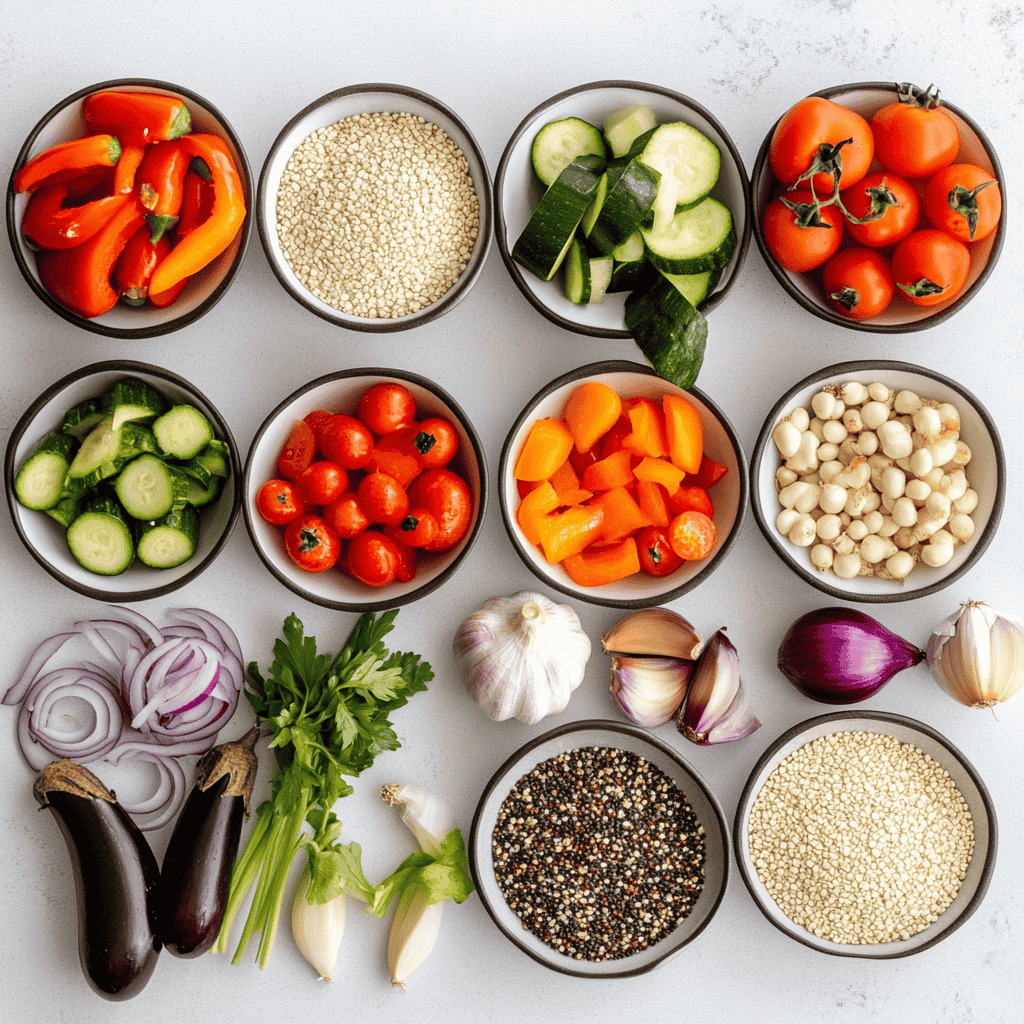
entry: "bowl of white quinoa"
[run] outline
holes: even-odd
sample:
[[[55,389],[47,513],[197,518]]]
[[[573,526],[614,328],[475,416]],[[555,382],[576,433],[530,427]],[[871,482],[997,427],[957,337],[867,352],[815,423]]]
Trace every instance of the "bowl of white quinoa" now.
[[[967,758],[943,736],[925,724],[903,716],[877,712],[839,713],[812,718],[783,733],[764,753],[749,776],[738,805],[734,827],[734,849],[740,873],[759,910],[775,927],[802,944],[830,955],[890,960],[920,952],[950,935],[976,911],[986,893],[994,867],[997,848],[997,817],[985,784]]]
[[[402,85],[371,83],[346,87],[324,95],[300,111],[278,135],[262,167],[257,194],[257,226],[268,261],[285,290],[309,311],[338,326],[368,332],[393,332],[412,328],[443,315],[464,299],[479,276],[489,248],[493,222],[490,178],[485,159],[471,131],[455,112],[434,97]]]

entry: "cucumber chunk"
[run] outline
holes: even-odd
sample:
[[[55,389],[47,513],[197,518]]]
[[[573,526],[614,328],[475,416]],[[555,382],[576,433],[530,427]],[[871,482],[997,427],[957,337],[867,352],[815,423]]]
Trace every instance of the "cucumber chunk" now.
[[[14,483],[15,495],[20,504],[27,508],[35,510],[49,510],[58,504],[62,497],[64,482],[77,441],[69,435],[62,433],[51,433],[43,438],[30,454],[16,475]]]
[[[206,416],[194,406],[182,404],[173,407],[154,421],[152,426],[153,434],[161,452],[171,457],[187,460],[197,456],[213,439],[213,428]]]
[[[79,514],[79,498],[69,496],[60,499],[57,504],[45,510],[46,514],[62,526],[66,530]]]
[[[79,438],[83,437],[97,425],[108,412],[103,396],[97,396],[80,402],[65,412],[61,427],[61,431]]]
[[[645,253],[644,243],[642,234],[638,228],[628,238],[613,249],[611,255],[616,262],[628,263],[643,260]]]
[[[196,478],[189,476],[188,481],[188,487],[186,495],[187,503],[194,507],[201,507],[213,501],[219,493],[223,478],[212,476],[206,485]]]
[[[163,396],[156,388],[139,378],[127,377],[116,382],[104,398],[107,410],[113,416],[113,426],[116,430],[126,422],[152,420],[166,409],[167,404]]]
[[[131,531],[117,502],[104,495],[97,495],[83,502],[79,513],[67,528],[66,538],[71,554],[84,569],[102,575],[117,575],[125,571],[133,561],[135,553]]]
[[[608,189],[608,172],[606,171],[600,176],[592,199],[580,223],[579,227],[585,237],[589,238],[607,197]]]
[[[657,222],[650,227],[640,227],[650,260],[660,271],[676,274],[692,274],[723,268],[728,264],[735,248],[736,240],[731,213],[727,207],[710,197],[677,213],[659,230]]]
[[[685,206],[708,194],[718,180],[721,164],[721,155],[716,145],[695,127],[681,122],[673,122],[656,127],[649,135],[639,155],[643,162],[661,173],[662,178],[657,197],[653,205],[655,231],[663,231],[675,214],[678,206]]]
[[[571,242],[566,263],[564,294],[572,302],[579,304],[586,304],[590,302],[592,285],[590,262],[583,243],[575,237]]]
[[[642,291],[635,291],[625,301],[625,323],[644,356],[659,375],[685,389],[691,387],[696,380],[702,364],[707,340],[707,320],[665,277],[658,276],[651,286]]]
[[[115,483],[116,494],[126,513],[133,518],[143,520],[154,520],[166,515],[172,508],[185,504],[188,491],[187,479],[184,473],[170,466],[154,455],[144,454],[129,462],[120,472]]]
[[[604,121],[605,140],[614,158],[622,157],[628,152],[637,138],[655,127],[656,123],[655,113],[649,106],[637,104],[624,107],[612,112]]]
[[[197,512],[191,505],[185,505],[171,510],[168,514],[153,522],[144,524],[140,531],[137,547],[137,553],[140,561],[153,568],[172,568],[188,560],[195,553],[199,536],[199,520]]]
[[[603,254],[608,255],[619,245],[627,241],[640,226],[654,202],[659,189],[660,173],[635,158],[627,163],[610,168],[607,173],[608,185],[606,198],[600,209],[590,235],[590,242]]]
[[[590,304],[602,303],[610,285],[614,262],[611,256],[590,257],[591,291]]]
[[[145,452],[155,452],[157,448],[153,434],[145,427],[132,423],[127,423],[114,430],[112,414],[107,414],[85,438],[68,468],[64,486],[64,494],[80,493],[117,474],[128,461]]]
[[[664,277],[694,306],[698,307],[706,298],[720,277],[720,270],[710,270],[696,274],[676,274],[664,273]]]
[[[570,117],[549,123],[542,127],[535,137],[531,150],[531,159],[534,173],[545,186],[550,186],[574,158],[587,154],[605,158],[606,151],[603,137],[598,129],[580,118]]]

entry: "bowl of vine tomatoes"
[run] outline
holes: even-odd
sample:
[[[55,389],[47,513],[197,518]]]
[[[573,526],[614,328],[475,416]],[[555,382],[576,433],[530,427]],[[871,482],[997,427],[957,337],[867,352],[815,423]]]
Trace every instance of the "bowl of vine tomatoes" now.
[[[636,608],[658,605],[687,593],[710,576],[722,564],[741,531],[747,503],[746,461],[739,438],[727,417],[709,396],[695,388],[681,389],[640,363],[612,360],[589,364],[565,373],[542,388],[521,411],[506,435],[499,463],[499,495],[505,530],[520,559],[543,583],[574,598],[605,607]]]
[[[978,293],[997,263],[1004,239],[1003,176],[998,156],[982,128],[930,86],[922,90],[908,83],[867,82],[831,87],[797,102],[782,115],[765,136],[753,168],[754,235],[760,251],[778,283],[802,308],[833,324],[874,333],[904,333],[930,328],[958,312]]]
[[[251,445],[244,472],[242,512],[254,548],[268,570],[289,590],[318,605],[344,611],[384,610],[414,601],[436,590],[453,575],[473,547],[483,520],[487,490],[487,468],[483,446],[470,420],[454,398],[438,384],[422,376],[399,369],[352,368],[316,378],[286,397],[264,420]]]

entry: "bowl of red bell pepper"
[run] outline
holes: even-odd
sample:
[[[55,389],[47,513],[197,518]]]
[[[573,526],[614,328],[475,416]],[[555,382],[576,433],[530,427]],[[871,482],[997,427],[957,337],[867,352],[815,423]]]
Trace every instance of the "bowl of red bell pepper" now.
[[[7,190],[7,229],[16,261],[29,287],[58,315],[84,329],[112,337],[154,337],[180,329],[207,313],[229,289],[244,256],[250,234],[251,172],[242,144],[228,121],[208,100],[181,86],[149,79],[120,79],[89,86],[58,102],[33,128],[15,160]]]
[[[524,408],[507,434],[499,465],[499,493],[504,524],[510,540],[527,567],[546,584],[572,597],[608,607],[644,607],[671,601],[703,582],[721,563],[739,535],[747,504],[746,460],[734,427],[709,397],[696,389],[682,390],[644,365],[626,361],[603,361],[569,371],[542,388]]]

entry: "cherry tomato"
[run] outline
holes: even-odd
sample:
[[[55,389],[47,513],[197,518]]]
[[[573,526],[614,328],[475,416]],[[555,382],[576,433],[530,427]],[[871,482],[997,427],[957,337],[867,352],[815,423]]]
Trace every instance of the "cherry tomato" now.
[[[325,410],[313,410],[304,417],[304,421],[310,426],[318,443],[324,424],[331,418],[333,414]]]
[[[636,537],[637,549],[641,570],[648,575],[655,577],[662,577],[670,574],[682,565],[683,559],[679,557],[671,547],[666,528],[657,526],[649,526],[641,530]]]
[[[389,475],[378,471],[366,474],[360,482],[356,491],[360,506],[373,524],[397,524],[407,515],[410,506],[409,498],[405,490],[397,480]]]
[[[392,527],[384,527],[385,535],[391,542],[396,552],[398,559],[395,571],[395,578],[401,582],[408,582],[415,578],[417,565],[417,550],[392,532],[398,528]]]
[[[441,468],[426,470],[412,482],[408,492],[410,507],[425,508],[435,517],[439,528],[438,537],[424,548],[429,551],[445,550],[459,542],[468,530],[473,515],[473,500],[468,486],[462,478],[451,470]]]
[[[385,435],[393,432],[410,423],[415,419],[416,409],[415,399],[407,387],[397,382],[384,381],[372,386],[362,395],[358,404],[358,417],[374,434]]]
[[[892,299],[895,288],[889,261],[876,250],[864,247],[855,246],[839,250],[823,267],[822,280],[825,296],[829,306],[842,315],[854,320],[865,320],[876,316],[887,308]]]
[[[407,515],[397,524],[387,526],[384,532],[393,539],[397,539],[412,547],[426,547],[437,539],[439,528],[437,521],[433,514],[427,510],[422,508],[409,509]]]
[[[900,86],[900,101],[886,105],[872,117],[871,128],[875,143],[875,155],[884,168],[904,177],[916,178],[929,176],[952,162],[956,157],[960,143],[958,130],[952,118],[938,104],[937,94],[919,93],[911,87],[905,90]]]
[[[431,417],[423,420],[413,443],[418,453],[418,461],[423,468],[435,468],[447,465],[458,451],[459,439],[454,427],[447,419]]]
[[[316,454],[316,439],[312,429],[306,421],[299,420],[294,423],[278,459],[278,471],[280,476],[295,483],[312,462]]]
[[[299,478],[298,485],[302,497],[308,505],[326,505],[338,498],[348,487],[347,472],[336,463],[326,460],[319,460],[312,463]]]
[[[895,245],[914,230],[919,219],[921,204],[917,191],[910,183],[894,174],[886,173],[874,173],[868,175],[855,185],[841,193],[841,200],[846,210],[854,217],[865,222],[857,223],[847,219],[845,229],[855,241],[865,246],[880,247]]]
[[[675,517],[668,528],[670,544],[674,552],[683,560],[696,561],[707,557],[715,547],[717,537],[714,522],[704,513],[694,510],[688,510]]]
[[[370,524],[369,518],[360,506],[358,496],[351,491],[347,491],[322,509],[322,519],[342,538],[348,540],[367,529]]]
[[[265,482],[258,491],[256,500],[257,510],[264,520],[273,525],[285,525],[305,512],[305,504],[296,487],[289,481],[281,479],[275,479]]]
[[[710,518],[714,517],[714,508],[712,499],[705,488],[697,485],[681,485],[667,499],[668,506],[673,514],[677,515],[685,511],[694,510],[700,511]]]
[[[981,168],[970,164],[954,164],[939,171],[925,182],[923,205],[927,218],[934,227],[945,231],[963,242],[978,241],[993,233],[1000,219],[1002,206],[1000,188],[993,176]]]
[[[367,427],[356,418],[343,414],[334,414],[322,427],[320,437],[320,449],[325,457],[347,470],[355,470],[363,468],[372,456],[374,444],[372,436]]]
[[[895,284],[909,301],[917,305],[928,306],[944,302],[958,293],[966,281],[970,268],[970,252],[963,243],[942,231],[934,229],[923,229],[914,232],[901,242],[892,253],[892,271]]]
[[[811,270],[823,264],[839,247],[844,234],[843,217],[835,205],[823,206],[815,213],[812,194],[808,191],[796,190],[772,200],[766,209],[763,227],[765,241],[771,254],[785,270],[800,273]]]
[[[354,578],[367,585],[377,587],[387,585],[395,579],[399,561],[399,554],[393,542],[382,533],[376,530],[366,530],[355,537],[349,542],[347,550],[347,569]]]
[[[834,192],[833,165],[840,171],[839,189],[853,185],[868,172],[874,153],[874,140],[869,123],[858,114],[827,99],[812,96],[798,102],[780,118],[769,146],[769,159],[776,178],[787,186],[798,182],[807,187],[805,179],[810,171],[815,171],[808,185],[820,200],[830,198]]]
[[[341,541],[337,534],[319,516],[307,513],[290,522],[285,528],[284,539],[287,554],[299,568],[309,572],[323,572],[333,567],[337,562],[341,553]]]
[[[414,423],[381,437],[375,445],[373,455],[365,467],[367,471],[377,470],[388,474],[398,480],[403,487],[407,487],[423,468],[419,460],[419,453],[414,443],[420,429],[418,424]]]

